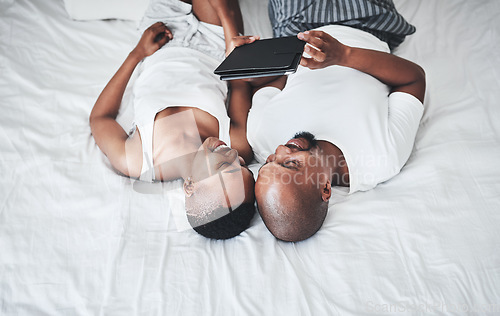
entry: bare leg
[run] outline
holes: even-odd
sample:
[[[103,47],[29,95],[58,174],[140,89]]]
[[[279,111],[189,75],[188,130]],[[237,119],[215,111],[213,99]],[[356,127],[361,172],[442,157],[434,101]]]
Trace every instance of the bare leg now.
[[[239,5],[238,0],[192,0],[193,12],[196,17],[201,21],[215,25],[224,26],[225,32],[228,31],[232,36],[236,36],[240,33],[243,33],[243,22]]]

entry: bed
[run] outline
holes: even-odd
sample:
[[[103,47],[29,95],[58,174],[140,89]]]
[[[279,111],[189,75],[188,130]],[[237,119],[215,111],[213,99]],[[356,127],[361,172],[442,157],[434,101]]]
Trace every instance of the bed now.
[[[394,52],[424,66],[428,86],[424,112],[412,155],[399,175],[369,191],[348,196],[336,189],[324,225],[315,236],[297,244],[277,241],[267,230],[257,214],[248,229],[238,237],[225,241],[209,240],[186,228],[179,182],[154,184],[146,189],[114,172],[90,135],[88,116],[97,96],[138,40],[137,20],[72,20],[63,1],[0,0],[0,315],[362,315],[385,314],[412,315],[500,315],[500,86],[500,1],[394,0],[397,8],[418,30]],[[266,0],[240,0],[247,34],[271,37]],[[124,126],[131,120],[127,105],[118,118]]]

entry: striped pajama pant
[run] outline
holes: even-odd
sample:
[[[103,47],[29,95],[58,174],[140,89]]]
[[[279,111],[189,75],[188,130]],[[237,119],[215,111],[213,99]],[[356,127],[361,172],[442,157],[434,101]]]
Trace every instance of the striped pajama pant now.
[[[403,42],[406,36],[415,33],[415,27],[407,22],[396,10],[392,0],[269,0],[269,13],[275,37],[292,36],[300,32],[320,27],[325,25],[336,24],[348,26],[363,30],[372,34],[388,44],[391,49],[396,47]]]

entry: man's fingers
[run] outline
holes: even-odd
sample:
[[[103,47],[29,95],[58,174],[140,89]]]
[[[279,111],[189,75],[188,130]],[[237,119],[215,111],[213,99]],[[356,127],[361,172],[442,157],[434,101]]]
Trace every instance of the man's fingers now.
[[[324,40],[321,37],[323,33],[322,31],[307,31],[302,33],[298,33],[297,37],[302,40],[305,41],[315,47],[319,49],[322,49],[325,44]]]
[[[304,49],[305,54],[306,53],[310,56],[315,60],[319,62],[321,62],[325,61],[326,57],[325,53],[317,49],[316,49],[308,44],[307,44]]]
[[[307,35],[311,35],[310,36],[319,38],[323,38],[323,37],[326,33],[322,31],[318,30],[311,30],[303,32]]]
[[[311,58],[302,57],[300,62],[300,66],[301,65],[308,68],[313,69],[318,69],[320,64],[320,63]]]

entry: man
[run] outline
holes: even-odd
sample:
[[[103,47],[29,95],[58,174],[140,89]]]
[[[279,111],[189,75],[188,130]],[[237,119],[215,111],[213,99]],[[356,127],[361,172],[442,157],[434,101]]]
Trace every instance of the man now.
[[[425,89],[425,74],[421,67],[409,61],[390,54],[389,46],[394,47],[415,30],[397,13],[391,0],[296,1],[288,0],[284,1],[270,0],[274,35],[283,36],[299,31],[298,38],[307,42],[299,69],[295,74],[271,82],[256,92],[248,119],[247,137],[258,161],[266,163],[260,169],[255,191],[259,211],[267,227],[274,236],[283,241],[299,241],[310,237],[321,227],[327,212],[332,186],[347,186],[350,193],[368,190],[396,175],[408,159],[422,114]]]

